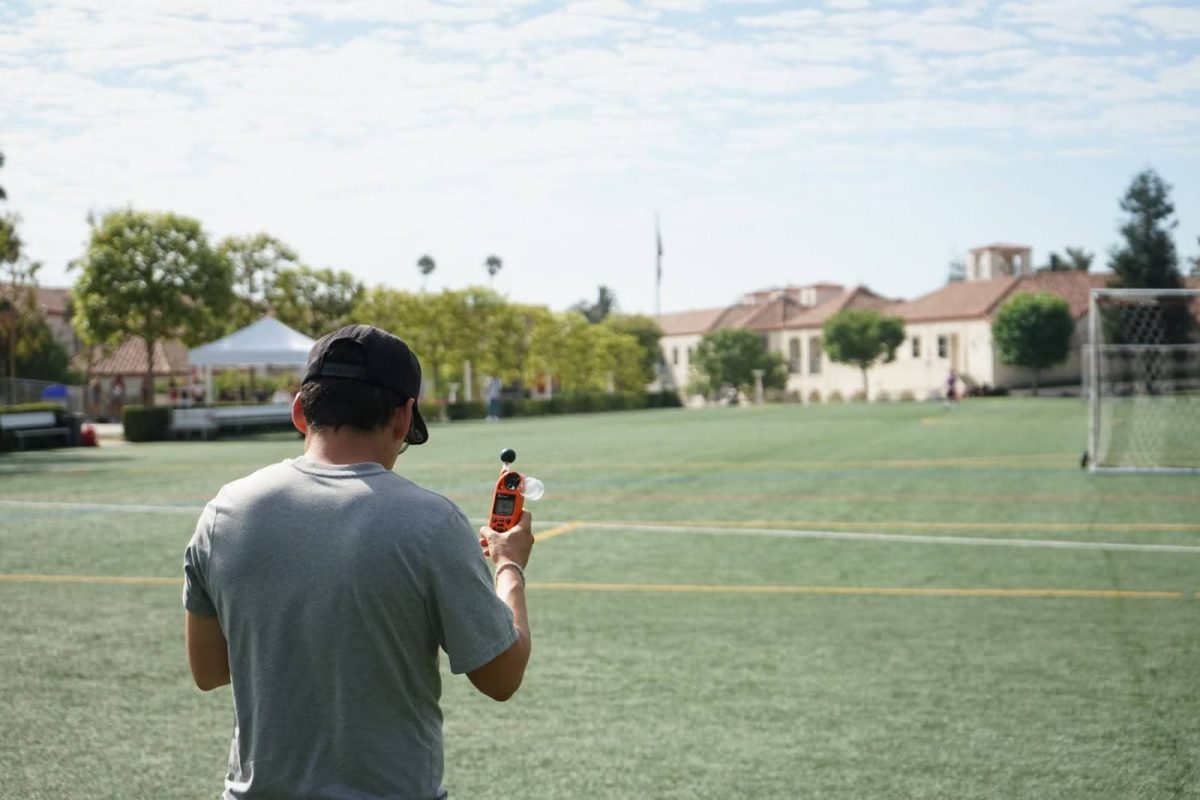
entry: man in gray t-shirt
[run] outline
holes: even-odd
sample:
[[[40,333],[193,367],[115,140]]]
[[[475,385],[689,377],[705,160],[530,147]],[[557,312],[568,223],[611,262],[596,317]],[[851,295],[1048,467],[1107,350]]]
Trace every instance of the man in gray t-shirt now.
[[[458,507],[390,471],[406,445],[424,443],[428,435],[414,400],[420,385],[420,366],[403,341],[373,327],[351,326],[326,336],[314,346],[304,384],[293,405],[293,420],[305,435],[305,456],[269,466],[228,485],[205,507],[184,557],[187,652],[193,677],[203,691],[232,682],[235,723],[223,798],[442,798],[443,756],[438,649],[446,650],[453,673],[466,673],[478,690],[503,701],[519,687],[531,649],[524,597],[524,569],[532,544],[529,516],[504,534],[482,528],[477,536]],[[495,583],[484,561],[485,552],[496,564]]]

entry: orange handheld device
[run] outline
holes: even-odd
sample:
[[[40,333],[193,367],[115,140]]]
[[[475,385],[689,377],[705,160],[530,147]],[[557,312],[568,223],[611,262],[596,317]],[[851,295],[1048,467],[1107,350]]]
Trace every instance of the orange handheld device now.
[[[503,464],[495,486],[489,518],[489,527],[495,531],[504,532],[519,523],[522,514],[524,497],[522,492],[524,479],[521,474],[511,469],[511,465],[516,459],[515,451],[509,447],[501,452],[500,458]]]

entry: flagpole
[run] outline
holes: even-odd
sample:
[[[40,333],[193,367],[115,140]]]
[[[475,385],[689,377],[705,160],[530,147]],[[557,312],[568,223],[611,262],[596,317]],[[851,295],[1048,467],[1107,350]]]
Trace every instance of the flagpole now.
[[[655,299],[655,315],[657,321],[661,316],[661,289],[662,267],[662,259],[663,251],[661,239],[660,222],[659,213],[656,209],[655,216],[656,246],[656,276]]]

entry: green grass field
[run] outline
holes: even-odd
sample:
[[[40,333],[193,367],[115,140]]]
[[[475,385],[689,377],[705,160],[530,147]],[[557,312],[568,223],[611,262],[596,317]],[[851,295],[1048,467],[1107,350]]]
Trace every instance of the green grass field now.
[[[397,469],[482,517],[503,445],[517,448],[519,466],[546,481],[547,498],[531,507],[542,534],[529,568],[534,657],[522,691],[509,704],[495,704],[446,673],[446,787],[458,798],[1200,798],[1200,477],[1090,475],[1077,467],[1085,439],[1085,406],[1076,400],[969,401],[950,411],[924,404],[653,411],[435,426],[430,444],[403,455]],[[180,558],[200,507],[224,482],[300,451],[297,437],[280,435],[223,442],[143,445],[0,456],[0,798],[217,798],[233,723],[228,688],[204,696],[191,686],[183,655]]]

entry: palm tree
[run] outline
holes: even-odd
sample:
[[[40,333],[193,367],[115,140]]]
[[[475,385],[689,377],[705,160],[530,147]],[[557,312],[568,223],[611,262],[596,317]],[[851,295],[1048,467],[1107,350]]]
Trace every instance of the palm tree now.
[[[436,263],[432,256],[425,254],[420,257],[417,262],[417,266],[422,276],[422,292],[426,291],[426,287],[428,276],[436,269]]]
[[[489,275],[490,279],[494,287],[494,278],[497,272],[499,272],[503,265],[501,258],[494,254],[490,254],[485,260],[484,265]]]

